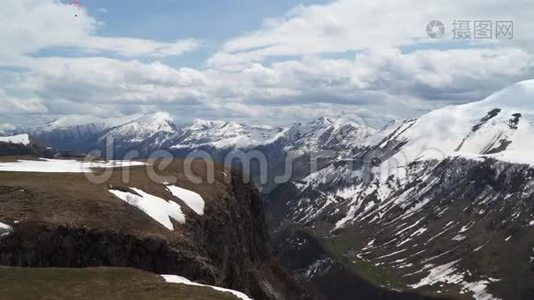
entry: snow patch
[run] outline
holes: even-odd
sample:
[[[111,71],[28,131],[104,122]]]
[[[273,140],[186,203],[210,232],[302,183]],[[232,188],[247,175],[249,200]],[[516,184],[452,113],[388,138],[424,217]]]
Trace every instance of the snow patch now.
[[[218,291],[232,294],[236,297],[243,300],[253,300],[243,293],[237,291],[219,287],[201,284],[193,282],[184,277],[177,275],[164,275],[166,274],[160,276],[168,283],[184,284],[187,285],[205,287],[211,288]]]
[[[0,137],[0,142],[16,144],[29,145],[30,143],[29,137],[28,134],[20,134],[18,135],[10,136]]]
[[[489,277],[487,280],[483,280],[472,282],[468,282],[464,280],[464,274],[460,273],[453,267],[461,260],[456,260],[439,266],[427,265],[426,264],[425,269],[430,269],[430,273],[425,278],[421,279],[419,283],[408,286],[415,289],[425,286],[431,286],[439,283],[443,283],[457,285],[461,286],[461,293],[472,292],[474,300],[498,300],[495,297],[486,291],[487,285],[498,280]]]
[[[8,236],[13,230],[14,229],[10,226],[4,223],[0,222],[0,238],[3,237]]]
[[[199,215],[203,215],[204,213],[205,202],[203,198],[198,193],[176,186],[167,186],[168,190],[176,197],[180,199],[190,208]]]
[[[141,210],[168,229],[173,231],[174,229],[171,218],[182,224],[185,224],[185,215],[182,213],[180,205],[173,201],[167,201],[163,199],[145,192],[136,188],[131,188],[137,195],[133,193],[110,189],[109,192],[131,205],[136,207]]]
[[[102,168],[117,168],[146,165],[144,163],[131,161],[97,161],[87,162],[75,160],[51,159],[40,159],[36,160],[18,160],[15,162],[0,162],[0,172],[27,172],[50,173],[91,173],[93,169]]]

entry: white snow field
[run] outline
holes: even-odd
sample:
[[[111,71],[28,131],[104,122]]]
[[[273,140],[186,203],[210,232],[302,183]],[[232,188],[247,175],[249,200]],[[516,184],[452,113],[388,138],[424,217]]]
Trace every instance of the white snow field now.
[[[252,299],[243,293],[237,291],[219,287],[201,284],[193,282],[184,277],[176,275],[161,275],[164,279],[166,282],[171,283],[183,284],[187,285],[196,286],[208,287],[221,292],[225,292],[233,294],[235,296],[240,299],[245,300],[252,300]]]
[[[85,162],[76,160],[56,159],[44,159],[43,158],[36,160],[18,160],[14,162],[0,162],[0,172],[27,172],[50,173],[91,173],[96,168],[116,168],[136,166],[140,166],[145,165],[145,163],[132,161],[99,161]]]

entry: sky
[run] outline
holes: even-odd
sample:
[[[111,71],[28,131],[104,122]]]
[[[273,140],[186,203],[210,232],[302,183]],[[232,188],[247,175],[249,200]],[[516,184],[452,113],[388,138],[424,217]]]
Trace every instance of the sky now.
[[[416,117],[436,108],[479,100],[494,92],[515,82],[534,78],[534,18],[534,1],[471,0],[455,1],[382,0],[370,1],[348,0],[275,0],[267,1],[245,0],[214,0],[194,1],[182,0],[126,1],[80,0],[81,7],[57,0],[3,0],[0,14],[0,126],[34,126],[53,119],[85,117],[112,118],[141,113],[168,112],[180,123],[196,119],[221,119],[253,124],[286,124],[325,116],[357,119],[376,127],[390,120]],[[489,21],[492,27],[491,38],[475,38],[475,21]],[[441,21],[445,29],[443,37],[431,38],[427,32],[427,24],[433,20]],[[513,37],[506,35],[496,37],[497,22],[513,21]]]

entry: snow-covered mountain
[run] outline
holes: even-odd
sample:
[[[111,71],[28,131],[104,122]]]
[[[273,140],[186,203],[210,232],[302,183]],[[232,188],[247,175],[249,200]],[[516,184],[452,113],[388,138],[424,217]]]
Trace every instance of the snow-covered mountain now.
[[[18,130],[19,129],[15,126],[8,123],[0,123],[0,135],[5,136],[11,135],[15,134]]]
[[[244,149],[272,143],[283,136],[284,129],[266,126],[248,126],[234,122],[196,120],[190,126],[186,126],[181,129],[181,134],[176,138],[176,144],[171,147],[180,149],[184,148],[189,149],[193,148],[206,147],[206,146],[221,149],[235,148]]]
[[[92,116],[69,116],[57,119],[39,126],[25,129],[23,131],[29,134],[45,145],[55,147],[59,149],[77,152],[87,152],[99,147],[99,140],[104,133],[111,128],[128,122],[141,116],[137,115],[118,118],[108,119],[97,118]]]
[[[287,127],[286,134],[287,140],[292,142],[288,149],[294,152],[303,154],[307,153],[316,152],[323,150],[335,150],[340,152],[368,146],[373,137],[377,132],[377,130],[364,124],[360,124],[349,120],[325,118],[324,117],[317,120],[303,124],[299,123]]]
[[[85,118],[77,122],[72,118],[60,119],[27,131],[42,143],[61,149],[79,152],[87,152],[97,149],[103,150],[108,140],[112,139],[116,149],[115,154],[120,156],[129,150],[139,150],[142,156],[148,156],[152,151],[161,150],[168,150],[173,153],[183,154],[196,149],[202,149],[218,153],[226,153],[234,149],[248,150],[261,147],[266,148],[276,148],[277,152],[293,152],[299,154],[303,154],[326,149],[350,149],[355,145],[366,145],[366,141],[376,130],[364,125],[344,120],[335,120],[323,118],[306,123],[298,123],[280,127],[266,126],[250,126],[235,122],[198,120],[178,127],[169,114],[162,112],[153,114],[121,118],[112,120]]]
[[[279,234],[277,247],[282,255],[307,256],[309,264],[293,269],[302,281],[316,287],[346,281],[331,267],[339,262],[349,270],[360,270],[367,280],[398,290],[415,290],[426,294],[455,296],[460,294],[477,299],[529,299],[533,298],[534,240],[534,161],[531,154],[534,147],[534,80],[519,83],[494,94],[482,101],[435,110],[416,119],[393,123],[369,138],[368,145],[353,153],[352,157],[335,160],[318,171],[280,186],[268,196],[273,226]],[[328,255],[308,247],[318,241],[327,249]]]
[[[481,101],[457,106],[451,106],[436,110],[424,115],[404,128],[394,138],[407,144],[402,147],[402,152],[411,160],[418,158],[439,158],[434,155],[446,156],[455,155],[475,156],[479,158],[495,158],[501,160],[519,163],[534,163],[531,152],[534,147],[534,80],[522,82],[500,91]],[[434,150],[434,154],[428,152],[429,148]]]
[[[110,137],[122,143],[140,143],[156,134],[165,133],[176,133],[177,128],[169,114],[164,112],[159,112],[154,114],[141,116],[122,124],[118,124],[115,126],[109,128],[100,138],[100,141]]]

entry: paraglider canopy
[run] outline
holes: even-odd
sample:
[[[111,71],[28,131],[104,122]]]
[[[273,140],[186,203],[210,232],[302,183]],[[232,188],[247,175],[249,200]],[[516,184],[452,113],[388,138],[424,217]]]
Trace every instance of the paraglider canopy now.
[[[75,7],[76,7],[77,11],[78,12],[81,8],[82,5],[81,4],[78,0],[69,0],[69,5],[71,5]],[[78,13],[76,13],[75,16],[78,17]]]

